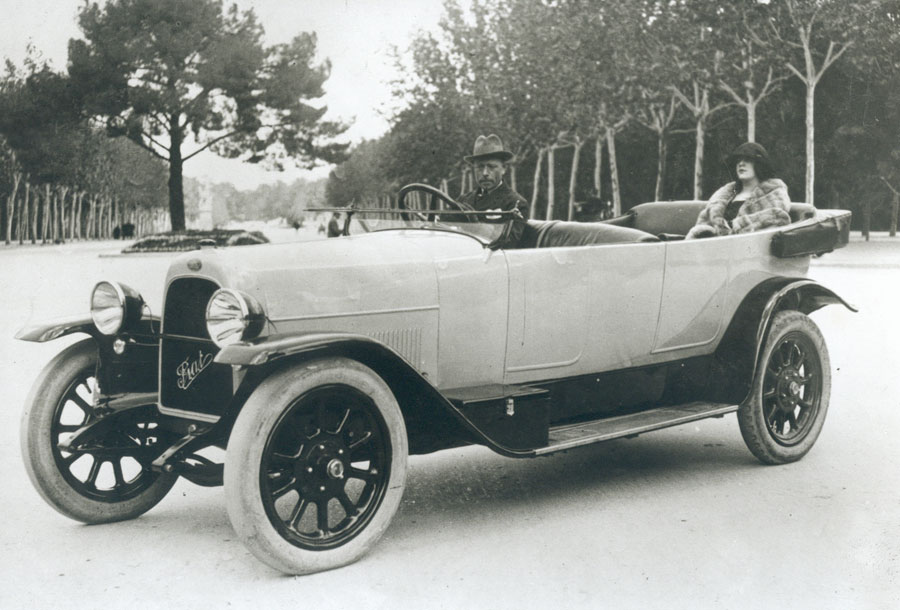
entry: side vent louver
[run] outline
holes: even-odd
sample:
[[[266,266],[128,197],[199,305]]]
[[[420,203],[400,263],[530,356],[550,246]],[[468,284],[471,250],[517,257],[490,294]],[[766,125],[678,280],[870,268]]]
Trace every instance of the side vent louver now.
[[[422,328],[408,328],[406,329],[395,329],[373,333],[373,338],[383,343],[394,350],[410,363],[414,365],[419,365],[421,358]]]

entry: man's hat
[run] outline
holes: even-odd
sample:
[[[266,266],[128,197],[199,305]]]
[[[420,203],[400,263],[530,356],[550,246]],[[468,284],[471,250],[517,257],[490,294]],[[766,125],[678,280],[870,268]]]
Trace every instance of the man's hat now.
[[[473,163],[478,160],[493,158],[506,162],[513,158],[513,153],[505,150],[500,137],[494,134],[487,135],[489,136],[479,135],[477,138],[473,147],[473,154],[464,158],[466,162]]]

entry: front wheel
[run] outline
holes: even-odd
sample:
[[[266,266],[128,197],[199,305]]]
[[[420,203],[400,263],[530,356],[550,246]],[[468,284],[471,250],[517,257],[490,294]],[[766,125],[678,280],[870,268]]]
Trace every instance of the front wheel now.
[[[751,452],[762,462],[768,464],[781,464],[799,460],[810,450],[820,434],[829,404],[830,390],[830,363],[824,339],[816,324],[805,315],[796,311],[782,311],[774,315],[750,397],[738,408],[738,422],[744,440]]]
[[[68,517],[89,524],[119,521],[137,517],[157,504],[173,486],[178,476],[151,471],[151,461],[161,450],[162,440],[156,407],[152,404],[115,415],[118,419],[108,432],[79,449],[70,451],[60,449],[59,444],[82,426],[110,416],[95,406],[95,397],[99,389],[95,375],[98,361],[97,346],[92,338],[74,344],[61,352],[45,367],[32,387],[21,422],[21,445],[27,472],[36,489],[49,504]]]
[[[334,568],[356,561],[381,537],[399,506],[405,483],[408,448],[404,421],[399,406],[385,382],[369,368],[351,359],[329,358],[283,369],[264,381],[249,398],[233,426],[227,449],[224,477],[227,510],[234,529],[251,552],[263,562],[287,574],[306,574]]]

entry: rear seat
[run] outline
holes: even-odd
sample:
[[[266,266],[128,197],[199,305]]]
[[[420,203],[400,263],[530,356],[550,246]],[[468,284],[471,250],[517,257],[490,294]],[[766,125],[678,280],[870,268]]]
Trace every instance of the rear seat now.
[[[622,216],[606,221],[588,223],[561,221],[548,221],[528,220],[519,248],[531,248],[563,247],[615,243],[632,243],[661,241],[658,235],[668,239],[679,239],[693,227],[699,214],[705,207],[707,201],[672,201],[668,202],[651,202],[637,205]],[[813,205],[805,203],[791,203],[790,215],[793,223],[815,217],[816,209]]]
[[[561,221],[529,221],[530,227],[536,231],[534,247],[540,248],[559,247],[570,247],[601,244],[622,243],[655,242],[660,241],[656,236],[639,230],[602,223],[588,223]]]
[[[685,235],[694,225],[700,213],[706,205],[706,201],[673,201],[669,202],[651,202],[637,205],[621,218],[628,219],[623,222],[616,222],[617,225],[631,227],[655,235],[666,234]],[[790,214],[792,222],[796,222],[814,217],[816,212],[815,206],[805,203],[791,203]]]

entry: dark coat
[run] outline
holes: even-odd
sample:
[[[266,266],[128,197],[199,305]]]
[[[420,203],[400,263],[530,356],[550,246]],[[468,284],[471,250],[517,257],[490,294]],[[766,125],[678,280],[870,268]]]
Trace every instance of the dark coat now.
[[[522,217],[512,220],[510,228],[505,234],[499,247],[504,248],[516,247],[520,241],[528,218],[528,201],[509,187],[504,181],[493,190],[488,192],[478,188],[462,195],[458,201],[476,211],[498,210],[507,211],[517,209]]]

